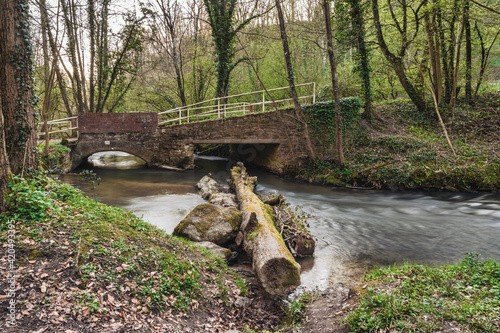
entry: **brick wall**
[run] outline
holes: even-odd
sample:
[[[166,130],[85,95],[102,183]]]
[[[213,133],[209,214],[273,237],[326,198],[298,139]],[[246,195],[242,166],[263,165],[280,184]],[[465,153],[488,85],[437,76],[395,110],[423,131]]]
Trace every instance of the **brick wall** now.
[[[78,115],[78,125],[80,133],[129,133],[133,132],[146,133],[155,131],[158,125],[158,117],[156,113],[87,113]]]

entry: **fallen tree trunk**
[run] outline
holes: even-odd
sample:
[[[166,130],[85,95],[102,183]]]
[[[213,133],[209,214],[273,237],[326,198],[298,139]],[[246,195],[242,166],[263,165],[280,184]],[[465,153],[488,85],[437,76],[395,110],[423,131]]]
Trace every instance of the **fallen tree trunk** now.
[[[286,295],[300,285],[300,269],[294,258],[286,246],[281,235],[274,226],[272,209],[261,201],[253,191],[256,185],[256,177],[249,177],[242,163],[238,163],[238,165],[231,170],[231,181],[236,193],[242,215],[242,223],[236,241],[237,246],[243,245],[243,249],[252,257],[253,263],[253,269],[261,282],[264,289],[270,294],[279,296]]]

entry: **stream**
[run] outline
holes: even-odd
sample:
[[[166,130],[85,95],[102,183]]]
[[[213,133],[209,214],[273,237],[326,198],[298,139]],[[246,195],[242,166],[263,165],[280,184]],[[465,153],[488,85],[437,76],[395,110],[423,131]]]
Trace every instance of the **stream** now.
[[[340,284],[350,285],[358,280],[366,270],[374,266],[399,264],[405,261],[434,265],[455,263],[462,260],[468,252],[478,253],[485,258],[500,260],[500,194],[480,194],[437,192],[395,192],[334,189],[281,178],[267,172],[249,167],[248,171],[250,175],[259,177],[257,191],[275,191],[283,194],[290,204],[300,206],[315,217],[310,219],[310,231],[316,239],[316,251],[313,258],[300,259],[302,289],[324,289]],[[122,152],[108,152],[93,154],[84,168],[93,170],[101,179],[100,184],[92,191],[89,181],[81,180],[77,173],[60,175],[62,180],[81,189],[89,196],[95,195],[99,201],[129,210],[153,224],[171,233],[176,225],[197,205],[204,202],[194,185],[205,175],[209,173],[221,184],[225,184],[234,161],[216,157],[197,156],[195,160],[198,169],[186,171],[174,171],[144,167],[142,160]]]

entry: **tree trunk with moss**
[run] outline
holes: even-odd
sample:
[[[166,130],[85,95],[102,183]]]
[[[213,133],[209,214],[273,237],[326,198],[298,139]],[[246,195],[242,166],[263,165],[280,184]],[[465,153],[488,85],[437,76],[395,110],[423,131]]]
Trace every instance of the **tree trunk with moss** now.
[[[264,289],[271,295],[283,296],[294,290],[300,283],[300,269],[294,258],[286,246],[280,233],[276,230],[273,220],[273,213],[271,207],[263,203],[254,192],[256,181],[256,177],[249,177],[243,165],[240,163],[231,170],[231,180],[237,196],[242,214],[242,223],[236,241],[237,245],[243,245],[243,249],[252,257],[253,265],[253,269],[261,282]]]
[[[11,172],[15,174],[20,173],[25,170],[37,168],[37,158],[35,115],[35,103],[36,99],[33,89],[32,62],[32,46],[29,25],[29,9],[27,1],[0,1],[0,87],[3,121],[1,140],[5,140],[5,147]],[[3,156],[0,163],[5,164],[5,160]]]

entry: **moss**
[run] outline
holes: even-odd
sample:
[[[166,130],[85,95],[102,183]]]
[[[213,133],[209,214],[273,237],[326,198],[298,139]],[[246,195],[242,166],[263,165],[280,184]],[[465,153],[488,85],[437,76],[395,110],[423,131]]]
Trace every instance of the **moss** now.
[[[28,255],[28,259],[31,260],[33,260],[39,258],[51,258],[53,254],[49,251],[38,250],[34,250]]]
[[[207,239],[207,234],[213,227],[213,221],[221,220],[222,223],[226,222],[230,225],[233,232],[237,232],[241,224],[241,214],[238,210],[230,208],[221,208],[209,203],[204,203],[195,207],[174,229],[174,235],[184,237],[188,236],[186,228],[195,227],[200,240]]]
[[[235,209],[231,209],[232,216],[231,214],[230,218],[227,221],[229,222],[233,229],[234,230],[239,230],[242,220],[242,215],[240,211]]]

